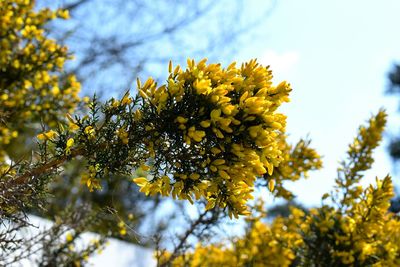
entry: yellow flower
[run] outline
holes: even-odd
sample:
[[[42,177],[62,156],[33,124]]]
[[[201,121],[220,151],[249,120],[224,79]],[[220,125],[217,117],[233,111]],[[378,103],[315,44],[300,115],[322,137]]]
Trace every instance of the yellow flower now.
[[[52,89],[52,93],[55,97],[56,96],[60,94],[60,88],[58,86],[54,86]]]
[[[140,110],[138,109],[137,109],[134,114],[134,118],[137,122],[138,121],[142,119],[142,114]]]
[[[121,101],[122,106],[123,105],[127,105],[132,103],[132,98],[129,97],[129,94],[125,95]]]
[[[82,174],[81,181],[81,183],[86,185],[88,188],[90,192],[92,192],[96,189],[101,189],[100,181],[94,177],[95,173],[89,172],[91,173],[86,173]]]
[[[123,129],[118,129],[116,132],[117,135],[120,140],[121,138],[121,140],[123,144],[127,144],[129,143],[128,132],[127,132]]]
[[[74,123],[69,123],[68,127],[72,133],[73,132],[74,132],[78,130],[79,129],[81,128],[76,124]]]
[[[61,9],[57,11],[57,15],[61,18],[65,19],[69,19],[70,17],[69,11],[65,9],[66,10],[61,10]]]
[[[71,152],[71,148],[74,144],[74,140],[73,138],[69,138],[66,143],[66,146],[65,151],[68,156]]]
[[[198,180],[200,178],[200,174],[196,173],[192,173],[189,177],[193,180]]]
[[[203,94],[207,95],[208,94],[212,91],[211,84],[211,80],[209,79],[204,79],[198,80],[198,79],[194,82],[194,86],[197,91],[198,94]]]
[[[126,227],[126,226],[125,222],[121,220],[118,224],[119,230],[120,235],[123,236],[127,234]]]
[[[147,171],[150,170],[150,167],[146,165],[141,165],[140,167],[143,171]]]
[[[68,242],[72,242],[73,240],[73,234],[72,236],[71,232],[68,232],[66,235],[66,241]]]
[[[87,126],[87,128],[86,126],[84,130],[85,134],[86,134],[90,137],[88,138],[94,138],[95,136],[95,129],[91,126]]]
[[[143,177],[137,177],[139,178],[134,178],[132,181],[138,185],[140,187],[142,187],[148,183],[148,182],[147,178]]]
[[[50,130],[50,131],[42,133],[37,135],[37,138],[40,140],[51,140],[53,139],[58,135],[56,131]]]
[[[275,181],[272,179],[268,181],[268,188],[270,192],[273,192],[275,187]]]
[[[178,116],[176,119],[176,121],[182,124],[186,123],[188,120],[188,119],[181,116]]]
[[[139,91],[140,96],[144,99],[148,98],[147,94],[142,90],[140,88]]]

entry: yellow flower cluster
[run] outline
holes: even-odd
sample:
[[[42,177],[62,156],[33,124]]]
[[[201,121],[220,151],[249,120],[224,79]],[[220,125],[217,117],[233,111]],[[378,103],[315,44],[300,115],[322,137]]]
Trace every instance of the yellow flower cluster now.
[[[196,244],[194,251],[178,257],[172,261],[171,266],[188,266],[192,267],[209,266],[274,266],[278,267],[291,265],[296,257],[296,252],[294,248],[299,247],[303,244],[302,236],[299,232],[299,227],[303,222],[304,212],[298,209],[292,208],[290,218],[277,218],[270,224],[263,222],[261,216],[257,216],[247,220],[247,226],[245,234],[241,237],[237,237],[229,242],[223,242],[211,245]],[[166,263],[172,254],[164,251],[160,258],[160,263]]]
[[[309,216],[304,219],[302,231],[305,239],[311,243],[303,247],[302,261],[307,265],[311,262],[329,262],[333,265],[341,265],[352,266],[357,263],[363,266],[398,266],[400,262],[400,227],[399,229],[400,222],[398,217],[387,212],[390,205],[390,200],[393,196],[393,185],[391,179],[387,176],[382,180],[376,179],[376,185],[363,189],[357,198],[353,198],[353,204],[344,213],[339,209],[335,209],[332,207],[324,206],[318,209],[312,209]],[[313,248],[312,245],[319,246],[320,249]]]
[[[320,155],[316,151],[316,150],[310,147],[310,141],[300,139],[294,146],[287,143],[285,136],[281,136],[279,144],[283,159],[272,175],[264,175],[269,182],[269,186],[274,181],[274,191],[275,195],[287,199],[293,198],[293,194],[284,186],[284,181],[296,181],[303,177],[308,178],[308,172],[314,170],[322,168],[322,161]]]
[[[291,90],[288,84],[283,82],[274,87],[271,82],[271,70],[260,65],[254,60],[244,64],[238,69],[234,63],[225,69],[219,64],[207,64],[205,59],[197,63],[189,59],[187,69],[183,71],[178,65],[173,71],[170,63],[168,83],[158,87],[154,80],[149,79],[142,85],[138,82],[140,96],[143,98],[142,121],[147,123],[145,130],[147,134],[145,141],[151,157],[162,157],[167,166],[167,171],[161,174],[155,174],[152,180],[139,179],[135,181],[147,195],[159,193],[192,201],[193,197],[197,199],[204,197],[208,203],[206,208],[210,209],[215,206],[228,207],[230,216],[247,215],[246,204],[247,200],[252,198],[252,192],[256,178],[267,174],[272,175],[273,171],[282,161],[279,138],[285,131],[285,116],[276,112],[281,103],[289,101],[288,95]],[[174,145],[179,146],[172,158],[168,158],[168,153]]]
[[[286,218],[278,217],[270,224],[263,222],[260,217],[249,220],[245,235],[236,239],[231,243],[221,243],[209,245],[198,245],[193,251],[176,258],[171,266],[233,266],[291,266],[295,263],[301,266],[312,266],[323,263],[329,266],[353,266],[357,263],[361,266],[398,266],[400,262],[400,222],[396,216],[387,213],[388,205],[392,196],[392,185],[389,177],[377,182],[377,187],[371,187],[367,189],[361,203],[353,207],[353,212],[345,215],[338,213],[336,209],[325,207],[311,210],[309,215],[298,209],[292,207],[290,216]],[[161,262],[168,260],[170,254],[164,253],[161,258]]]
[[[37,138],[42,141],[45,140],[50,140],[54,139],[57,135],[57,134],[58,133],[53,130],[49,130],[51,131],[44,132],[37,135]]]
[[[88,188],[91,193],[94,189],[101,189],[100,181],[99,180],[96,176],[98,172],[99,166],[97,163],[95,166],[91,165],[89,166],[88,171],[82,174],[81,180],[81,184],[85,184]]]
[[[79,99],[78,94],[80,86],[75,77],[71,76],[61,79],[60,75],[65,61],[71,58],[66,47],[57,44],[55,40],[49,38],[44,25],[49,21],[56,18],[68,18],[68,11],[53,11],[46,9],[36,11],[34,7],[34,1],[26,0],[2,0],[0,6],[0,133],[0,164],[5,164],[4,158],[8,153],[6,145],[19,136],[23,138],[32,135],[32,131],[27,131],[27,127],[42,122],[50,126],[55,126],[64,113],[73,111]]]
[[[354,204],[354,202],[360,195],[362,191],[358,184],[363,176],[363,171],[370,169],[374,160],[372,156],[373,149],[377,147],[382,138],[381,134],[386,123],[386,115],[384,111],[380,111],[377,115],[371,118],[368,123],[368,127],[362,126],[360,128],[357,136],[349,147],[347,153],[348,161],[343,161],[338,169],[338,175],[336,182],[338,188],[345,188],[346,190],[345,194],[341,200],[342,208]]]

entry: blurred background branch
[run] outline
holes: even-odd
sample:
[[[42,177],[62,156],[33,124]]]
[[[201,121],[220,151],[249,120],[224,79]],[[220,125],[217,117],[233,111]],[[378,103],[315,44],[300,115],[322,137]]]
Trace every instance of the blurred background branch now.
[[[44,0],[39,3],[44,6],[67,8],[71,14],[71,19],[66,23],[53,23],[53,32],[59,40],[63,40],[76,55],[76,61],[68,67],[69,71],[77,74],[86,93],[92,93],[94,89],[109,94],[117,94],[131,87],[137,76],[152,76],[158,79],[163,77],[162,73],[169,60],[182,63],[188,58],[208,57],[212,59],[230,61],[243,42],[257,42],[249,37],[256,32],[258,25],[267,18],[273,10],[276,1],[271,0],[259,7],[260,14],[250,14],[250,2],[241,0],[233,1],[160,0],[156,1],[136,0],[121,0],[109,1],[105,0],[55,1]]]

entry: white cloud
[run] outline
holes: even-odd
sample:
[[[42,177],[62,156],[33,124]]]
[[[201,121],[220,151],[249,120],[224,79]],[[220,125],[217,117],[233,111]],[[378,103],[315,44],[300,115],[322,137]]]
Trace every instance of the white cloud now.
[[[261,56],[258,60],[261,64],[266,65],[270,65],[275,77],[275,74],[282,75],[284,75],[291,71],[299,61],[299,56],[298,52],[292,51],[285,52],[281,53],[279,53],[273,50],[266,50]]]

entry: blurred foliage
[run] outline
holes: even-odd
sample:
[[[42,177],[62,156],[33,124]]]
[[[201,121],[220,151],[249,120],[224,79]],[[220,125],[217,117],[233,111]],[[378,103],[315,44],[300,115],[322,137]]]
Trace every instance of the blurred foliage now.
[[[16,179],[18,173],[26,170],[39,155],[30,151],[35,147],[34,136],[44,127],[54,127],[65,123],[64,114],[68,112],[74,112],[80,101],[78,94],[80,85],[74,76],[66,74],[63,70],[64,62],[72,57],[66,47],[59,44],[48,36],[46,25],[49,21],[58,18],[68,19],[68,12],[64,10],[52,11],[48,9],[34,11],[34,1],[18,0],[13,1],[3,0],[0,6],[0,159],[0,265],[9,266],[21,263],[30,259],[36,259],[38,266],[77,266],[86,261],[89,256],[102,246],[102,237],[92,244],[82,245],[79,250],[74,250],[73,245],[83,231],[96,224],[93,213],[82,206],[79,211],[68,209],[58,212],[58,218],[53,226],[45,230],[27,234],[31,225],[25,213],[30,207],[42,211],[46,205],[48,183],[52,180],[52,171],[39,177],[31,176],[23,181]],[[64,236],[67,231],[74,231],[74,235],[66,240]]]
[[[115,0],[111,1],[97,0],[40,0],[38,5],[68,9],[72,18],[66,22],[52,24],[52,34],[67,44],[74,52],[77,60],[68,64],[68,70],[77,75],[83,86],[84,92],[103,92],[106,97],[119,95],[132,85],[137,77],[157,77],[158,81],[165,79],[165,74],[164,70],[170,60],[183,64],[188,56],[196,58],[206,58],[219,61],[224,58],[226,63],[231,60],[236,51],[240,49],[242,44],[249,42],[256,43],[255,30],[261,22],[267,19],[274,8],[276,1],[272,0],[264,1],[262,5],[242,0],[231,1],[227,0],[216,1],[208,0],[199,1],[195,0],[158,0],[154,1],[140,0]]]
[[[388,94],[392,94],[396,95],[400,93],[400,67],[399,65],[395,65],[392,70],[389,74],[388,76],[389,80],[389,84],[387,92]],[[400,141],[398,137],[395,136],[391,138],[389,146],[389,152],[393,160],[396,161],[400,158]]]
[[[392,70],[388,75],[389,80],[389,84],[386,93],[394,95],[398,95],[400,92],[400,65],[394,65]],[[394,169],[397,170],[397,165],[400,158],[400,140],[399,136],[395,134],[390,136],[389,144],[388,148],[389,152],[394,164]],[[397,196],[392,199],[391,203],[390,210],[395,213],[400,212],[400,195],[396,194]]]

